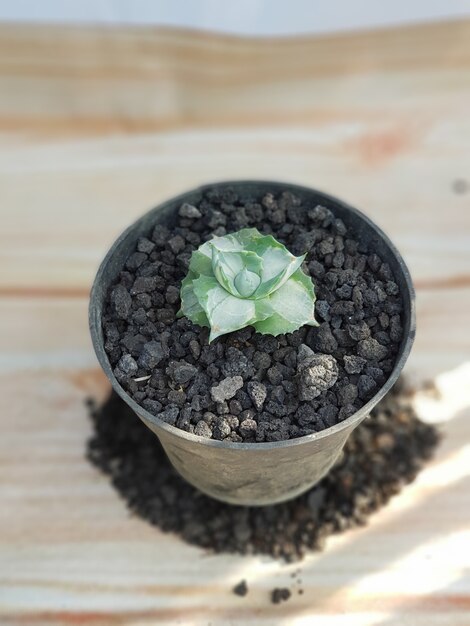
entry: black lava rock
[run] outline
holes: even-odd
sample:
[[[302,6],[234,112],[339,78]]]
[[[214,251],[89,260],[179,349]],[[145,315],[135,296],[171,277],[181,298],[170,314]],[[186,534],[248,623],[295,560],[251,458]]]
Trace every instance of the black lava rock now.
[[[367,363],[366,359],[364,358],[353,355],[344,355],[344,368],[348,374],[359,374]]]
[[[118,284],[112,291],[110,297],[110,301],[115,315],[117,319],[121,319],[125,320],[129,315],[132,305],[132,300],[130,294],[123,284]]]
[[[139,366],[146,370],[153,370],[165,357],[166,352],[162,345],[159,341],[152,340],[152,341],[145,343],[142,348],[141,354],[139,358]]]
[[[200,420],[196,425],[194,429],[194,434],[202,437],[211,438],[212,436],[212,431],[210,427],[205,420]]]
[[[256,410],[261,411],[267,395],[267,391],[265,385],[257,381],[252,381],[247,384],[247,390],[250,397]]]
[[[117,367],[123,374],[127,378],[129,378],[137,373],[138,369],[138,366],[134,358],[130,354],[126,354],[121,357],[118,363]]]
[[[181,385],[183,385],[187,383],[195,377],[199,370],[193,365],[184,361],[180,362],[171,362],[166,371],[166,372],[174,383]]]
[[[105,347],[118,381],[138,403],[188,432],[200,432],[202,436],[238,441],[275,441],[302,436],[334,425],[369,400],[392,371],[403,335],[401,295],[390,267],[346,226],[329,208],[308,204],[289,192],[241,198],[230,187],[208,191],[196,205],[182,204],[171,228],[157,224],[139,239],[108,295],[103,316]],[[294,333],[276,337],[258,334],[250,327],[223,336],[208,345],[208,331],[177,315],[180,305],[180,287],[193,251],[213,235],[222,235],[245,227],[255,227],[274,236],[296,254],[307,254],[304,267],[315,283],[317,327],[303,327]],[[225,420],[213,425],[201,418],[205,411]]]
[[[377,340],[372,338],[370,338],[359,341],[357,350],[359,355],[367,360],[380,361],[387,357],[388,353],[387,347],[380,344]]]
[[[338,377],[338,368],[336,360],[331,355],[323,354],[315,354],[305,359],[299,364],[298,369],[297,379],[299,391],[299,396],[301,400],[313,400],[334,385]]]
[[[177,418],[179,414],[179,408],[175,405],[169,404],[165,410],[157,414],[157,417],[163,421],[171,425],[175,425]]]
[[[180,217],[192,219],[196,219],[201,217],[202,215],[200,211],[194,206],[188,203],[185,203],[180,207],[179,212]]]
[[[246,596],[248,592],[248,588],[247,584],[245,580],[241,580],[233,589],[233,593],[238,596],[242,597]]]
[[[371,376],[367,375],[360,375],[358,383],[358,393],[360,398],[363,399],[369,397],[371,393],[376,389],[377,385],[375,381]]]
[[[271,593],[271,600],[273,604],[279,604],[279,603],[287,601],[291,596],[291,591],[287,588],[274,588]]]

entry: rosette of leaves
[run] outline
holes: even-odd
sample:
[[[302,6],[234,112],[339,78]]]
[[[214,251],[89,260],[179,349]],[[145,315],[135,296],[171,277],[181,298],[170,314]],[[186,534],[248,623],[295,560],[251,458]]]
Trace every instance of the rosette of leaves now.
[[[200,246],[191,256],[188,274],[183,280],[181,290],[181,308],[178,315],[188,317],[193,323],[210,328],[209,342],[220,336],[252,325],[259,333],[275,335],[290,333],[305,325],[318,326],[314,317],[315,293],[311,278],[302,271],[301,266],[305,256],[296,257],[270,235],[262,235],[258,229],[246,229],[221,237],[216,237]]]

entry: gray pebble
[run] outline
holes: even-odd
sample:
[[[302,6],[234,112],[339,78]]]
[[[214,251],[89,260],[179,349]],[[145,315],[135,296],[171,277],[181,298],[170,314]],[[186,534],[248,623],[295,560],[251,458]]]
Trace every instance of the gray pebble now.
[[[135,252],[130,256],[126,262],[126,268],[132,271],[138,269],[144,262],[148,257],[148,255],[142,252]]]
[[[150,293],[155,290],[156,286],[156,281],[155,277],[138,277],[134,282],[131,289],[131,295],[136,295],[142,293]]]
[[[360,375],[358,383],[358,388],[359,398],[363,399],[367,398],[374,389],[376,388],[377,384],[371,376],[367,375]]]
[[[137,363],[133,357],[128,354],[124,354],[119,361],[117,367],[128,377],[135,375],[138,369]]]
[[[310,359],[299,364],[297,377],[299,389],[299,398],[302,400],[312,400],[334,385],[338,377],[338,366],[336,360],[331,355],[325,354],[316,354]]]
[[[280,385],[283,379],[283,374],[281,369],[279,365],[274,365],[267,370],[267,377],[269,381],[272,385]]]
[[[330,318],[330,307],[329,303],[325,300],[318,300],[315,305],[315,309],[319,317],[320,317],[327,322]]]
[[[119,284],[113,290],[111,296],[111,301],[114,311],[116,315],[119,319],[127,319],[132,307],[132,300],[130,295],[127,289],[123,285]]]
[[[352,324],[348,326],[348,331],[352,339],[358,341],[366,339],[370,337],[370,329],[366,322],[363,321],[357,324]]]
[[[356,412],[356,408],[352,405],[345,405],[340,409],[338,417],[339,421],[342,421],[346,419],[352,415]]]
[[[180,293],[178,288],[172,285],[170,285],[167,289],[165,295],[166,301],[170,304],[175,304],[179,301],[180,297]]]
[[[312,337],[313,343],[316,350],[320,352],[331,353],[336,351],[338,347],[337,341],[333,335],[330,328],[329,324],[325,322],[317,328],[313,328],[309,331]]]
[[[209,438],[213,437],[212,436],[212,431],[210,427],[206,421],[202,420],[200,420],[196,425],[194,430],[194,434],[198,436]]]
[[[201,352],[201,347],[198,341],[196,340],[191,340],[189,344],[190,352],[191,350],[191,355],[196,359],[200,358]]]
[[[228,414],[224,416],[231,429],[232,430],[236,430],[239,426],[239,420],[236,416]]]
[[[352,405],[357,398],[358,394],[358,390],[355,384],[349,383],[341,388],[337,391],[337,395],[340,406]]]
[[[386,357],[388,353],[388,349],[373,338],[369,338],[363,340],[358,343],[357,351],[358,355],[368,360],[372,360],[381,361]]]
[[[175,405],[169,404],[166,409],[158,414],[157,417],[166,423],[171,425],[175,425],[177,418],[179,414],[179,408]]]
[[[137,247],[138,252],[149,254],[152,252],[155,247],[154,243],[148,239],[144,237],[143,237],[138,240]]]
[[[256,381],[252,381],[247,384],[247,391],[256,409],[259,411],[261,410],[266,399],[267,394],[266,385]]]
[[[210,425],[217,419],[217,415],[212,412],[208,411],[206,412],[205,412],[203,416],[203,420],[209,425]]]
[[[201,212],[194,206],[188,203],[181,204],[179,211],[179,216],[190,219],[197,219],[202,216]]]
[[[234,397],[238,390],[243,387],[243,378],[240,376],[235,376],[231,377],[227,377],[221,381],[218,385],[213,386],[211,389],[211,393],[212,399],[216,402],[223,402],[230,399]]]
[[[251,419],[245,419],[240,423],[239,430],[241,435],[245,438],[255,434],[257,429],[257,424],[255,420]]]
[[[185,361],[181,361],[183,362],[172,363],[166,370],[168,374],[175,383],[180,384],[185,384],[195,377],[198,371],[195,366]]]
[[[166,354],[164,349],[159,341],[152,340],[152,341],[145,343],[142,349],[142,352],[139,358],[139,366],[147,370],[152,370],[164,359]]]
[[[174,254],[177,254],[181,252],[185,247],[185,240],[180,235],[176,235],[168,240],[168,245]]]
[[[301,363],[306,360],[312,358],[315,354],[313,350],[308,346],[305,344],[301,344],[298,349],[297,354],[297,363]]]
[[[348,374],[357,374],[361,372],[366,363],[366,359],[353,355],[345,355],[343,359],[345,369]]]
[[[229,436],[231,432],[231,428],[227,420],[223,417],[219,417],[214,421],[212,429],[213,437],[218,440],[222,440]]]
[[[270,355],[266,352],[259,351],[254,354],[253,359],[253,363],[256,368],[262,369],[266,369],[270,367],[271,363],[271,359]]]

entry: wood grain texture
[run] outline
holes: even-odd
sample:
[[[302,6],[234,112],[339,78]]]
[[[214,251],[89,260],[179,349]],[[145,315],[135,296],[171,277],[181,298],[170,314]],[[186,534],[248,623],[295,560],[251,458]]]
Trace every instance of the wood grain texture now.
[[[215,625],[428,626],[467,626],[470,622],[469,539],[469,372],[460,366],[470,361],[470,190],[454,181],[470,178],[470,21],[326,37],[260,41],[155,29],[112,29],[0,26],[0,394],[5,400],[0,441],[0,623],[4,626],[181,624],[191,626]],[[107,481],[84,460],[84,448],[90,429],[82,399],[89,394],[103,399],[109,388],[96,363],[87,332],[87,293],[99,260],[118,233],[148,208],[177,192],[210,180],[263,177],[303,183],[334,193],[369,213],[392,236],[409,263],[417,285],[418,335],[408,370],[416,380],[443,379],[441,397],[433,400],[433,416],[443,420],[445,439],[434,462],[367,527],[330,540],[327,552],[309,557],[302,565],[303,594],[276,608],[269,603],[268,592],[275,586],[290,586],[293,568],[264,558],[208,555],[131,517]],[[243,600],[231,594],[230,588],[245,576],[251,591]]]
[[[419,284],[470,284],[467,252],[470,246],[468,195],[453,192],[454,180],[467,177],[470,97],[470,20],[442,25],[431,25],[353,35],[262,42],[150,29],[123,30],[0,26],[0,98],[2,228],[0,234],[0,293],[12,293],[34,288],[37,292],[86,293],[99,258],[121,229],[151,206],[181,190],[209,180],[270,177],[309,184],[346,198],[373,216],[397,240]],[[7,269],[14,261],[15,275]]]

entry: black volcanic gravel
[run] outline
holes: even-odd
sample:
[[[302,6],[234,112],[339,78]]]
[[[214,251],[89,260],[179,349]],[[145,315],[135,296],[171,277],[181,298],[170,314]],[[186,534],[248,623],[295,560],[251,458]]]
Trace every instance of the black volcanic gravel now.
[[[207,497],[184,481],[170,465],[155,435],[145,427],[126,404],[114,392],[100,409],[91,409],[94,432],[88,447],[88,459],[109,476],[114,486],[133,512],[164,531],[176,533],[188,542],[214,551],[247,554],[261,553],[290,561],[300,558],[309,550],[321,549],[327,536],[367,522],[368,516],[382,506],[407,483],[413,480],[425,461],[430,457],[438,440],[436,429],[419,421],[412,408],[409,396],[396,386],[373,411],[372,415],[355,430],[347,442],[342,459],[320,483],[302,496],[288,502],[269,507],[243,507],[229,505]]]
[[[233,593],[238,596],[243,597],[247,595],[249,590],[247,585],[246,580],[241,580],[233,589]]]
[[[291,591],[287,588],[274,588],[271,593],[271,600],[273,604],[279,604],[288,600],[291,596]]]
[[[118,381],[140,405],[169,424],[204,437],[237,442],[277,441],[306,435],[329,427],[348,417],[367,402],[388,377],[393,367],[402,337],[402,301],[390,267],[349,232],[344,223],[326,207],[304,204],[288,191],[276,197],[269,193],[259,198],[240,198],[230,189],[209,191],[196,208],[186,203],[180,208],[177,225],[171,230],[158,224],[147,238],[141,238],[108,296],[103,322],[106,350]],[[306,326],[291,334],[276,337],[258,334],[251,327],[220,337],[208,346],[208,333],[185,318],[177,319],[180,283],[186,274],[191,253],[213,235],[223,235],[247,227],[257,227],[262,233],[272,234],[296,255],[308,253],[303,269],[312,276],[317,293],[316,316],[321,325],[317,328]]]

